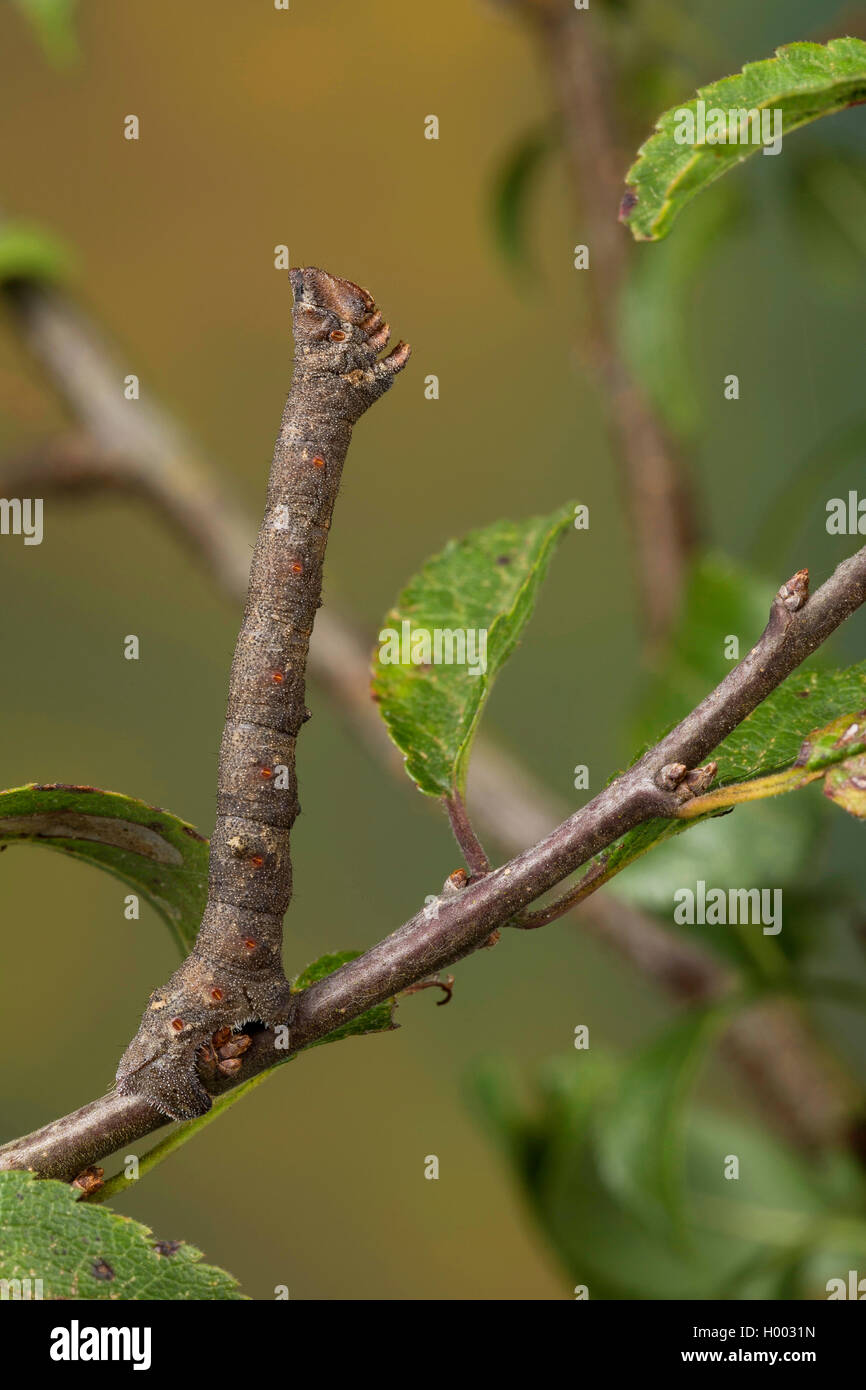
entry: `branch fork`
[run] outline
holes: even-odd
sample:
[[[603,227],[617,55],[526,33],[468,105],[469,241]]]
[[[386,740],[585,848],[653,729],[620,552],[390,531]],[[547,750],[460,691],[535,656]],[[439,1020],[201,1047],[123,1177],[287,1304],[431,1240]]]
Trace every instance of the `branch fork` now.
[[[228,716],[221,754],[217,830],[212,845],[208,906],[194,951],[165,988],[153,995],[141,1028],[121,1061],[116,1091],[0,1149],[0,1169],[30,1167],[45,1175],[74,1177],[84,1167],[166,1124],[166,1116],[185,1118],[205,1112],[215,1096],[317,1041],[372,1007],[433,976],[491,940],[501,926],[516,925],[528,906],[583,865],[585,874],[559,908],[583,899],[605,880],[605,849],[645,819],[677,816],[684,784],[696,805],[694,778],[710,774],[701,761],[866,599],[866,548],[843,563],[817,593],[809,597],[807,571],[799,571],[778,591],[765,632],[745,658],[705,700],[637,764],[532,848],[488,873],[479,862],[456,892],[443,894],[435,922],[425,910],[355,960],[291,998],[280,961],[281,921],[292,890],[287,836],[298,810],[294,777],[294,740],[308,712],[303,700],[307,645],[321,594],[321,571],[327,533],[352,426],[389,385],[409,355],[404,343],[380,361],[388,330],[366,291],[317,269],[290,272],[294,293],[295,371],[274,458],[266,515],[253,559],[248,602],[232,672]],[[252,1018],[275,1021],[291,1018],[291,1053],[267,1026],[238,1032]],[[277,761],[291,771],[287,795],[276,801],[272,772]],[[458,835],[468,859],[477,853],[456,810]],[[689,989],[706,984],[706,967],[690,972]]]
[[[829,580],[802,607],[790,612],[780,594],[774,601],[766,629],[754,648],[714,691],[635,765],[535,846],[449,897],[443,894],[435,921],[425,909],[359,957],[297,994],[292,1018],[291,1054],[311,1045],[379,1003],[436,974],[479,948],[498,927],[506,926],[532,902],[603,851],[629,829],[658,815],[677,815],[676,793],[658,788],[656,778],[672,762],[697,768],[702,760],[866,600],[866,547],[840,564]],[[29,1167],[47,1176],[67,1177],[166,1124],[166,1113],[148,1087],[127,1085],[0,1149],[0,1169]],[[216,1074],[209,1084],[217,1094],[275,1065],[276,1037],[270,1029],[251,1030],[241,1075]],[[693,994],[715,987],[698,957],[688,985]],[[604,873],[595,873],[587,892],[604,880]]]

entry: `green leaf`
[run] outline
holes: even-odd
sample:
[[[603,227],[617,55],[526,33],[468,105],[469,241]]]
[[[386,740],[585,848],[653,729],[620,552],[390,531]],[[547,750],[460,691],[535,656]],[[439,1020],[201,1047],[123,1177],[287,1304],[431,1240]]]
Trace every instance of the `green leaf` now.
[[[0,851],[13,844],[30,844],[45,847],[97,865],[133,888],[151,903],[167,923],[184,956],[194,943],[206,902],[209,844],[192,826],[169,813],[141,801],[91,787],[33,784],[0,793]],[[391,1029],[393,1001],[386,1001],[328,1035],[322,1042]],[[293,992],[299,992],[362,954],[351,950],[321,956],[293,980]]]
[[[67,279],[71,273],[72,255],[58,238],[38,227],[24,222],[13,221],[0,223],[0,283],[17,280],[28,280],[58,282]]]
[[[866,661],[848,669],[831,671],[799,669],[759,705],[711,755],[718,764],[717,784],[722,785],[746,781],[794,765],[807,734],[814,731],[816,721],[850,723],[852,715],[839,716],[838,710],[862,708],[866,702],[866,666]],[[605,879],[610,877],[655,846],[661,840],[681,833],[691,822],[655,820],[646,823],[624,836],[608,853]],[[738,812],[744,816],[755,815],[758,808],[747,807]],[[718,828],[721,835],[728,832],[727,822]],[[825,753],[823,765],[827,765],[831,755]],[[840,755],[836,752],[831,761],[837,761]]]
[[[77,56],[78,48],[73,21],[78,0],[13,0],[17,7],[31,24],[46,55],[58,65],[66,64]]]
[[[502,521],[447,544],[410,582],[386,618],[374,671],[373,689],[391,738],[406,756],[406,769],[423,793],[440,797],[463,792],[471,743],[494,678],[515,647],[530,615],[557,542],[572,521],[575,505],[570,503],[552,515],[519,522]],[[482,657],[475,662],[453,663],[454,649],[449,650],[448,635],[457,631],[474,634],[474,649],[467,638],[465,655]],[[435,650],[424,651],[436,633],[445,633],[438,663]],[[412,654],[426,662],[432,656],[430,664],[414,664]],[[480,650],[486,640],[486,658]],[[413,650],[413,637],[420,645]]]
[[[791,883],[799,876],[815,873],[810,855],[821,826],[820,803],[805,795],[760,802],[719,819],[696,821],[686,843],[678,839],[690,823],[676,820],[653,820],[626,835],[605,853],[604,883],[634,864],[616,883],[614,892],[652,911],[671,914],[674,889],[701,878],[714,886],[728,887],[764,881]],[[636,740],[643,751],[702,700],[734,664],[725,655],[726,637],[736,636],[744,653],[766,622],[771,586],[719,557],[707,556],[698,564],[690,583],[663,674],[650,682],[643,696]],[[816,664],[794,672],[711,755],[719,764],[718,785],[741,782],[790,767],[801,757],[804,740],[825,725],[825,736],[831,745],[852,719],[839,713],[866,707],[866,662],[846,670],[826,671]],[[728,933],[723,941],[724,950],[744,965],[743,943]],[[833,762],[854,754],[857,746],[823,753]],[[772,943],[769,938],[758,944],[764,958],[764,975],[769,966]]]
[[[166,921],[183,955],[187,953],[194,942],[206,900],[209,844],[192,826],[165,811],[129,797],[87,786],[31,785],[0,792],[0,849],[15,843],[27,843],[58,851],[101,867],[141,894]]]
[[[820,808],[811,797],[759,802],[732,815],[700,821],[686,834],[660,832],[659,828],[673,823],[657,822],[642,845],[633,840],[620,851],[650,850],[615,879],[611,891],[657,916],[667,929],[699,943],[735,965],[756,986],[787,977],[786,962],[806,955],[820,932],[826,906],[825,894],[808,890],[815,877],[815,827],[821,825]],[[746,922],[724,927],[680,925],[673,920],[676,891],[696,884],[700,880],[726,892],[732,888],[769,884],[783,888],[784,895],[784,928],[778,936],[764,936],[761,926]],[[809,814],[792,816],[788,807],[803,803]]]
[[[292,982],[292,991],[296,993],[303,991],[359,956],[362,952],[351,950],[329,953],[324,955],[306,967]]]
[[[841,717],[850,721],[850,715],[840,716],[840,711],[862,710],[866,704],[866,661],[849,668],[829,671],[802,667],[797,670],[746,718],[712,754],[719,764],[718,780],[721,784],[745,780],[779,770],[796,761],[804,740],[817,729],[831,725]]]
[[[41,1280],[41,1297],[47,1300],[238,1300],[244,1298],[235,1279],[228,1272],[202,1262],[201,1251],[186,1243],[156,1242],[149,1228],[104,1208],[78,1201],[79,1193],[70,1185],[24,1172],[0,1172],[0,1280]]]
[[[774,585],[723,556],[711,553],[702,557],[694,567],[662,671],[649,682],[642,694],[634,741],[643,752],[695,707],[732,669],[737,658],[727,654],[728,638],[737,638],[738,652],[744,655],[766,624]],[[720,764],[719,781],[738,781],[786,766],[798,759],[804,738],[841,717],[839,711],[858,709],[866,699],[866,662],[844,670],[828,671],[816,660],[796,671],[733,731],[712,755]]]
[[[396,1002],[393,998],[376,1006],[338,1028],[310,1046],[315,1047],[348,1037],[393,1030],[396,1026],[393,1021],[393,1013]],[[299,993],[318,981],[333,973],[343,965],[359,957],[363,953],[354,949],[341,952],[326,954],[311,964],[292,981],[292,993]]]
[[[532,261],[526,229],[529,200],[541,169],[558,142],[558,134],[547,124],[524,136],[511,150],[496,176],[492,199],[492,220],[497,243],[506,261],[515,270],[525,272],[531,269]]]
[[[628,873],[616,878],[613,892],[651,911],[671,917],[674,890],[700,878],[720,888],[760,882],[791,883],[808,857],[821,821],[815,802],[809,797],[758,803],[738,816],[702,821],[683,839],[683,823],[675,821],[654,821],[625,836],[609,853],[608,872],[612,874],[633,863]],[[662,671],[643,690],[634,741],[642,749],[651,745],[703,699],[729,672],[734,662],[726,655],[727,638],[737,637],[741,653],[747,651],[766,622],[771,585],[722,555],[708,554],[695,565]],[[724,935],[722,949],[744,966],[742,945],[733,933]]]
[[[697,113],[698,100],[705,102],[705,111],[781,111],[783,137],[813,120],[866,100],[866,43],[854,38],[838,38],[825,45],[814,43],[794,43],[778,49],[774,58],[746,65],[742,72],[699,89],[697,97],[665,112],[657,121],[655,133],[644,144],[626,177],[627,189],[620,215],[637,240],[657,240],[666,235],[678,213],[700,190],[755,153],[759,144],[678,143],[674,135],[683,129],[681,112]]]
[[[596,1154],[600,1175],[616,1198],[650,1226],[666,1228],[681,1225],[683,1216],[683,1158],[685,1106],[696,1069],[725,1017],[725,1010],[698,1010],[681,1019],[624,1067],[613,1101],[602,1111],[596,1130]]]

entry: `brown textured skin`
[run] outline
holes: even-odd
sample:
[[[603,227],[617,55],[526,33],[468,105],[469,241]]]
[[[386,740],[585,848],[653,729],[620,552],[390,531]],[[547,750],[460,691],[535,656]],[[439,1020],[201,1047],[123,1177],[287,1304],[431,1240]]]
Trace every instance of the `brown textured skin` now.
[[[291,995],[281,962],[282,921],[291,897],[290,831],[298,812],[294,741],[305,718],[305,673],[310,634],[321,599],[323,561],[332,513],[354,422],[386,391],[409,357],[409,347],[401,342],[384,360],[377,360],[391,333],[369,294],[354,284],[309,267],[288,272],[293,292],[294,371],[271,467],[265,514],[253,555],[247,604],[233,659],[226,720],[219,760],[217,819],[210,849],[208,901],[193,951],[165,986],[152,994],[140,1028],[121,1059],[116,1076],[120,1093],[141,1096],[174,1119],[187,1119],[208,1111],[211,1101],[197,1074],[197,1053],[216,1030],[258,1020],[267,1024],[289,1020]]]

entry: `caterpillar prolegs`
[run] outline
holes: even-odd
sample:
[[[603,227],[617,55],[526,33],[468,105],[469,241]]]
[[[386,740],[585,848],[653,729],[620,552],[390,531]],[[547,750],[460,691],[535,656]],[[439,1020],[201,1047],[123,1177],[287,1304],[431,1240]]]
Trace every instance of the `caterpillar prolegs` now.
[[[408,359],[410,348],[402,342],[380,361],[391,332],[368,292],[314,267],[289,271],[293,296],[294,371],[272,462],[265,514],[252,558],[248,598],[232,664],[226,722],[220,749],[216,827],[211,841],[207,903],[193,951],[165,985],[152,993],[139,1030],[122,1057],[116,1074],[119,1091],[141,1096],[174,1119],[187,1119],[208,1111],[211,1101],[196,1068],[213,1033],[257,1020],[266,1024],[290,1022],[291,996],[281,961],[282,921],[291,897],[290,831],[298,812],[294,742],[309,713],[305,706],[305,670],[310,636],[321,597],[323,561],[331,518],[353,424],[387,390]]]

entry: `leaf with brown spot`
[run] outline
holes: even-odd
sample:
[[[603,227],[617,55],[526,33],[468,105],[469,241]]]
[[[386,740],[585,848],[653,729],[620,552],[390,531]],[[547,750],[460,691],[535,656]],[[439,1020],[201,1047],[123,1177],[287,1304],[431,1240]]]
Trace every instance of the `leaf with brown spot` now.
[[[36,1177],[32,1172],[0,1171],[0,1278],[10,1280],[41,1279],[44,1300],[238,1300],[244,1297],[232,1275],[204,1262],[200,1251],[185,1242],[155,1242],[152,1232],[145,1226],[106,1207],[84,1202],[70,1184]]]

